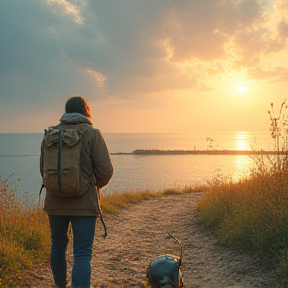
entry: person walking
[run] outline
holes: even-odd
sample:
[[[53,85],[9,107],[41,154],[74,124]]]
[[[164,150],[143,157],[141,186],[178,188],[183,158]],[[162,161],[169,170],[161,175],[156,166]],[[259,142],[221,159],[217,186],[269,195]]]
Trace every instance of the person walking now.
[[[56,287],[64,288],[68,284],[67,277],[67,268],[66,253],[69,241],[68,234],[68,228],[71,223],[73,234],[73,247],[74,261],[71,278],[71,288],[89,288],[91,280],[91,265],[92,249],[95,231],[96,218],[101,215],[100,208],[98,190],[108,184],[113,174],[113,164],[111,160],[107,145],[101,133],[98,129],[93,128],[89,106],[87,101],[81,96],[73,96],[66,102],[65,109],[65,113],[60,119],[60,124],[54,127],[58,131],[64,131],[60,143],[65,142],[65,131],[75,129],[82,139],[80,151],[80,155],[79,172],[87,178],[84,189],[78,196],[67,197],[63,196],[66,189],[70,194],[70,190],[76,194],[77,187],[73,184],[74,176],[70,177],[71,181],[66,182],[59,165],[61,158],[61,144],[57,144],[58,158],[58,165],[57,172],[55,177],[49,174],[53,169],[47,168],[48,163],[52,157],[46,155],[50,144],[55,146],[55,140],[49,142],[53,137],[46,131],[44,138],[41,145],[40,170],[43,180],[43,184],[46,189],[46,194],[44,204],[44,210],[48,214],[51,236],[50,264],[54,280]],[[50,185],[51,179],[57,182],[57,189]],[[69,189],[65,187],[72,185]]]

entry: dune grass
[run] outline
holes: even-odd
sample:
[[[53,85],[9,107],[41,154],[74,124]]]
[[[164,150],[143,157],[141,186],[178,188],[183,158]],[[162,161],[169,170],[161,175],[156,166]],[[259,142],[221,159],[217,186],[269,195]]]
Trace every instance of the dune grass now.
[[[200,222],[206,227],[213,230],[218,236],[221,243],[258,256],[261,261],[267,268],[275,270],[277,277],[277,283],[278,287],[288,287],[288,281],[288,182],[287,159],[282,157],[281,163],[273,161],[258,157],[256,160],[257,168],[252,170],[250,175],[242,178],[239,182],[235,183],[228,178],[224,179],[218,179],[210,183],[207,192],[198,204],[197,208]]]
[[[49,229],[46,216],[42,209],[38,209],[34,202],[29,201],[25,194],[20,196],[19,189],[11,187],[7,179],[0,182],[0,287],[21,287],[24,282],[23,275],[23,271],[32,268],[36,263],[47,261],[49,253]]]
[[[17,187],[20,183],[14,188],[15,184],[11,185],[7,179],[0,181],[0,288],[13,287],[25,287],[24,273],[34,267],[39,263],[48,263],[50,250],[50,234],[49,225],[46,213],[37,204],[38,199],[33,202],[27,199],[27,195],[20,193]],[[135,203],[154,198],[158,198],[168,195],[188,193],[198,189],[189,187],[181,189],[168,189],[161,191],[141,191],[121,193],[116,193],[101,197],[101,204],[104,216],[108,214],[114,213]]]

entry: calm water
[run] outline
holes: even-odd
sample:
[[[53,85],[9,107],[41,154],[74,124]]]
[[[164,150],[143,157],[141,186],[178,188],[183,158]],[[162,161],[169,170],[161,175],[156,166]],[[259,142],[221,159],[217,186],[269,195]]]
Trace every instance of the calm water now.
[[[115,191],[121,192],[148,189],[157,190],[172,187],[180,187],[202,183],[213,178],[220,173],[226,175],[232,175],[235,181],[253,165],[253,161],[249,156],[207,155],[157,155],[153,156],[127,155],[111,155],[116,170],[110,183],[103,190],[104,194],[109,194]],[[197,149],[201,150],[214,149],[250,150],[252,148],[273,149],[274,144],[268,133],[252,133],[242,132],[206,134],[148,134],[104,133],[104,137],[111,152],[131,152],[137,149],[157,149],[172,150],[179,149],[190,150]],[[20,190],[27,191],[32,197],[37,196],[41,185],[41,179],[39,171],[40,144],[42,139],[42,134],[0,134],[0,175],[1,179],[9,178],[11,183],[18,183]]]

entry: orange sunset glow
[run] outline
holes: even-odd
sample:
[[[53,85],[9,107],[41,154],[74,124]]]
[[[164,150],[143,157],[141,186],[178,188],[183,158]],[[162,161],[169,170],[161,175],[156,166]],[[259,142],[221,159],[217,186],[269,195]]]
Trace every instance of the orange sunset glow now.
[[[228,131],[269,131],[269,118],[266,111],[272,101],[278,107],[287,96],[288,84],[287,42],[288,36],[288,9],[287,0],[240,0],[218,1],[206,0],[170,2],[162,0],[155,3],[148,1],[113,1],[113,12],[108,3],[56,0],[38,1],[34,0],[24,3],[13,0],[0,3],[1,11],[8,11],[1,18],[2,59],[0,91],[1,102],[0,109],[1,123],[9,123],[0,127],[0,133],[19,132],[42,132],[44,128],[58,121],[64,110],[64,104],[71,95],[83,95],[90,102],[94,124],[104,132],[138,133],[182,133]],[[26,35],[22,42],[21,35]]]

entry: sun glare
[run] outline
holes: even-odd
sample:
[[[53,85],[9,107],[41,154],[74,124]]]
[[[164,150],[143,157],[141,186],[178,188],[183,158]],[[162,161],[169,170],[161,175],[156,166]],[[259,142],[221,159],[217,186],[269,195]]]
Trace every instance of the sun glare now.
[[[235,136],[236,143],[236,150],[250,150],[249,137],[247,132],[237,132]]]
[[[244,86],[239,86],[237,89],[238,93],[240,94],[244,94],[246,90]]]

